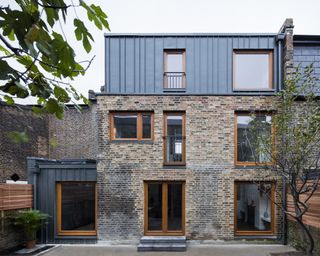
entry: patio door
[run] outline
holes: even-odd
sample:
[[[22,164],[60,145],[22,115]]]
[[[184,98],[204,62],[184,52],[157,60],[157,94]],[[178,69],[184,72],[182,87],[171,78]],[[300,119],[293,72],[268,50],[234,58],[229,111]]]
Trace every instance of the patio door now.
[[[170,181],[166,182],[145,182],[145,235],[184,235],[185,209],[185,186],[184,182],[173,182]]]

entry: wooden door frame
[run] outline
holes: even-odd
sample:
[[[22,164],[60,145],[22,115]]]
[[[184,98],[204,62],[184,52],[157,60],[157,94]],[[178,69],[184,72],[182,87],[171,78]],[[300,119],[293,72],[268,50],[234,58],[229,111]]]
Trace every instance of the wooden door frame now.
[[[185,235],[185,181],[144,181],[144,235],[161,236],[165,235],[168,236],[181,236]],[[182,199],[181,197],[182,203],[182,229],[179,231],[171,231],[167,230],[167,225],[168,225],[167,221],[168,203],[168,183],[173,184],[177,183],[182,185]],[[148,185],[151,184],[162,184],[162,230],[160,231],[152,231],[148,230]]]

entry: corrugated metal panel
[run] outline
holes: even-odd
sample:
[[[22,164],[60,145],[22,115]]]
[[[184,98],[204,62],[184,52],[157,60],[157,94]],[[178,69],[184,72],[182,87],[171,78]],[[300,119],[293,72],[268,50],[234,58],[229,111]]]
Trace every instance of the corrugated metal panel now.
[[[126,35],[114,35],[105,37],[106,49],[106,92],[113,94],[121,93],[154,94],[163,93],[163,53],[165,49],[186,49],[186,70],[187,86],[186,93],[193,94],[197,93],[220,94],[232,93],[232,54],[234,49],[269,49],[274,50],[274,63],[276,63],[276,46],[275,35],[250,35],[236,34],[232,35],[220,34],[209,35],[203,34],[198,34],[193,36],[187,35],[176,36],[169,34],[168,36],[160,35]],[[276,83],[276,76],[278,71],[274,69],[274,83]],[[273,85],[277,89],[277,83]]]
[[[41,232],[41,242],[57,242],[56,231],[56,183],[62,181],[96,181],[97,179],[96,165],[92,163],[82,163],[84,164],[68,162],[70,163],[55,161],[51,161],[28,159],[28,182],[33,184],[33,173],[36,169],[38,173],[37,178],[37,185],[33,187],[37,188],[37,194],[36,198],[37,202],[37,209],[50,215],[47,228],[44,227]],[[60,236],[59,241],[62,239]]]

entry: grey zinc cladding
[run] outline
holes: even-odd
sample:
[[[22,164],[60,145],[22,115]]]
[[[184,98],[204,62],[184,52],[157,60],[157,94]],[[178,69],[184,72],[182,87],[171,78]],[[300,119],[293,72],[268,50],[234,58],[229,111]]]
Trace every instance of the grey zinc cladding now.
[[[294,38],[294,45],[293,58],[294,66],[296,67],[300,67],[302,72],[304,67],[306,67],[312,64],[313,64],[314,71],[314,75],[319,79],[320,79],[320,36],[306,35],[295,35]],[[319,95],[320,95],[320,89],[319,86],[317,90]]]
[[[43,212],[49,214],[48,224],[43,227],[39,235],[40,243],[63,243],[65,238],[70,242],[78,242],[75,240],[69,240],[73,237],[67,237],[57,236],[56,223],[57,223],[56,210],[56,186],[57,182],[72,182],[76,181],[81,182],[96,182],[97,178],[96,166],[96,162],[93,160],[80,159],[60,161],[29,157],[27,160],[28,168],[28,183],[34,185],[34,190],[37,192],[34,200],[34,208]],[[90,241],[97,238],[83,237],[82,238]]]
[[[163,94],[163,53],[165,49],[185,49],[186,53],[186,80],[187,78],[186,94],[232,94],[233,50],[237,49],[266,50],[273,50],[273,82],[274,88],[277,88],[277,49],[276,34],[105,34],[105,59],[106,63],[105,78],[105,93],[112,94]]]

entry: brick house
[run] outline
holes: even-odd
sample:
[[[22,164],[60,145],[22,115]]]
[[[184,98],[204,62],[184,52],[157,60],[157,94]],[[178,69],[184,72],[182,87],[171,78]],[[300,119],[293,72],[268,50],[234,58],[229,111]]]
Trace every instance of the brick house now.
[[[93,108],[87,110],[81,118],[68,109],[65,121],[48,120],[48,142],[52,136],[61,144],[67,144],[64,148],[52,148],[48,145],[48,158],[75,158],[84,157],[96,159],[98,164],[82,161],[53,162],[34,159],[29,160],[29,183],[38,184],[36,198],[37,208],[52,215],[48,225],[42,232],[44,242],[90,242],[100,240],[137,242],[140,238],[159,236],[202,240],[207,239],[283,239],[283,217],[268,197],[280,202],[276,192],[282,192],[282,180],[273,173],[257,167],[255,163],[269,161],[264,155],[253,156],[247,129],[252,119],[251,114],[253,110],[265,125],[265,131],[272,133],[271,121],[275,94],[283,88],[283,79],[299,64],[306,65],[315,61],[315,72],[319,75],[320,38],[316,36],[293,36],[293,23],[288,18],[278,33],[270,34],[105,34],[105,85],[100,93],[96,93]],[[76,139],[73,126],[78,127]],[[262,189],[268,191],[268,196],[262,193]]]
[[[138,239],[143,236],[184,236],[188,239],[234,239],[240,237],[281,238],[281,216],[268,197],[261,192],[260,185],[268,189],[270,197],[277,201],[275,190],[281,190],[281,180],[273,174],[256,167],[246,134],[252,111],[256,111],[265,124],[267,131],[271,132],[271,115],[267,112],[272,110],[275,93],[282,89],[284,72],[292,66],[292,20],[287,20],[279,33],[271,34],[105,34],[106,71],[103,92],[97,94],[98,154],[97,176],[98,198],[98,238],[104,240],[127,239]],[[260,155],[258,161],[266,162],[265,156]]]

